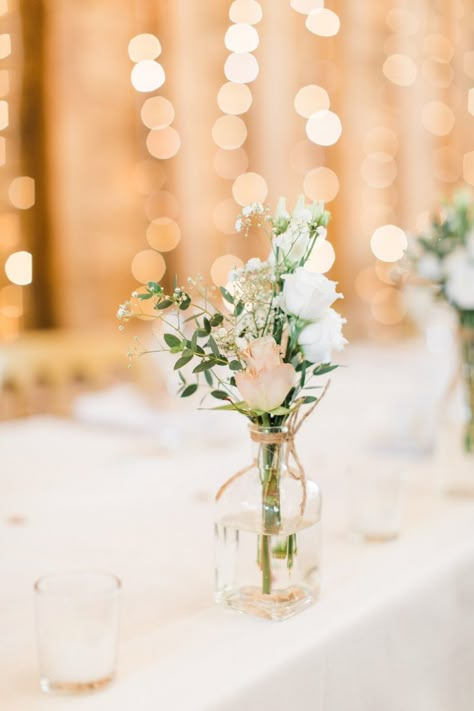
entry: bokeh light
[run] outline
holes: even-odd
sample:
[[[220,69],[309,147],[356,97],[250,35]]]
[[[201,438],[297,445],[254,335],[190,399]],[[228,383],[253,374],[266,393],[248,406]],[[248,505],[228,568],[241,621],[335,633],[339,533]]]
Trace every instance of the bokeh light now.
[[[241,23],[253,25],[259,23],[263,15],[260,3],[255,0],[234,0],[231,5],[229,12],[229,16],[232,22],[237,23]]]
[[[290,5],[293,9],[302,14],[309,15],[313,11],[324,7],[324,0],[290,0]]]
[[[170,159],[176,155],[181,145],[181,140],[178,132],[172,127],[166,127],[168,128],[157,130],[151,130],[148,134],[146,141],[146,145],[149,152],[153,157],[162,160]]]
[[[304,183],[304,191],[310,200],[328,202],[332,201],[337,195],[339,191],[339,181],[337,175],[330,169],[326,167],[319,167],[312,170],[305,176]]]
[[[325,273],[329,271],[335,262],[336,256],[334,249],[331,243],[326,240],[318,240],[305,266],[309,271],[321,273]]]
[[[435,135],[442,136],[449,134],[454,127],[455,117],[451,108],[443,102],[437,101],[431,101],[424,105],[422,112],[422,124],[426,130]]]
[[[144,125],[151,129],[159,129],[168,127],[173,121],[175,116],[175,112],[172,102],[165,98],[160,96],[156,96],[146,99],[141,110],[141,117]]]
[[[11,38],[10,34],[0,34],[0,59],[7,58],[11,53]]]
[[[165,274],[166,268],[165,260],[161,254],[152,249],[147,249],[137,253],[132,260],[131,269],[132,274],[137,281],[144,284],[150,281],[160,281]]]
[[[174,249],[178,244],[181,238],[181,231],[178,224],[173,219],[166,217],[162,217],[154,220],[148,227],[146,234],[146,238],[151,247],[161,252],[167,252]]]
[[[296,112],[303,117],[308,118],[314,113],[323,110],[329,109],[330,105],[330,99],[326,90],[319,86],[315,85],[308,85],[301,88],[297,93],[294,102]]]
[[[226,82],[220,89],[217,96],[217,104],[223,113],[236,115],[247,112],[252,103],[252,94],[249,88],[246,84],[230,82]]]
[[[212,129],[212,136],[215,143],[221,148],[228,150],[232,150],[240,147],[245,141],[247,137],[247,129],[243,120],[237,116],[231,115],[225,115],[220,117],[216,120]]]
[[[5,273],[9,280],[14,284],[21,286],[31,284],[33,275],[32,271],[33,267],[33,262],[31,253],[24,251],[19,251],[11,254],[6,261],[5,266]]]
[[[370,244],[373,254],[380,260],[384,262],[394,262],[401,259],[408,244],[407,238],[405,232],[400,228],[392,224],[387,224],[376,229],[372,235]]]
[[[235,227],[235,223],[241,210],[241,206],[237,204],[233,199],[229,198],[218,203],[213,210],[213,222],[218,230],[225,234],[232,234],[236,232]]]
[[[248,156],[244,149],[230,150],[217,149],[214,160],[214,168],[217,174],[221,177],[228,180],[237,178],[241,174],[246,172],[248,168]]]
[[[257,78],[259,71],[258,61],[254,55],[249,53],[231,53],[228,57],[225,63],[224,68],[225,75],[228,80],[235,83],[249,83],[253,81]]]
[[[365,182],[371,187],[380,189],[388,187],[393,183],[397,175],[397,166],[395,161],[391,155],[381,152],[368,154],[361,164],[361,174]]]
[[[142,60],[135,65],[131,72],[131,82],[136,91],[144,93],[155,91],[161,87],[165,81],[165,73],[163,67],[158,62],[151,60]]]
[[[3,130],[7,128],[9,124],[9,106],[7,101],[3,100],[0,103],[0,130]]]
[[[260,175],[254,172],[249,172],[241,175],[235,180],[232,189],[232,193],[236,202],[240,205],[244,206],[253,202],[264,202],[268,193],[268,188],[265,179]]]
[[[403,87],[412,85],[415,81],[417,77],[417,65],[409,56],[401,54],[391,54],[386,60],[383,65],[383,72],[387,79],[393,83]]]
[[[136,36],[131,39],[128,46],[128,53],[131,60],[136,63],[146,60],[152,60],[157,58],[161,53],[161,44],[157,37],[152,34],[144,33]]]
[[[240,268],[244,265],[241,259],[231,254],[227,254],[219,257],[214,261],[211,267],[211,279],[216,286],[225,286],[228,281],[228,276],[230,271],[235,268]]]
[[[308,120],[306,126],[306,132],[309,139],[315,143],[323,146],[327,146],[335,144],[341,136],[342,130],[341,122],[338,116],[332,111],[325,110],[314,113]]]
[[[327,37],[335,36],[338,32],[340,28],[340,21],[338,15],[334,12],[326,8],[319,8],[311,12],[306,19],[306,28],[313,33],[320,36]]]
[[[258,46],[259,42],[259,38],[257,30],[249,24],[238,23],[230,26],[225,35],[225,45],[229,51],[237,53],[245,53],[254,51]]]
[[[11,182],[8,189],[8,196],[11,203],[14,207],[25,210],[31,208],[35,202],[35,182],[31,177],[25,176],[14,178]]]

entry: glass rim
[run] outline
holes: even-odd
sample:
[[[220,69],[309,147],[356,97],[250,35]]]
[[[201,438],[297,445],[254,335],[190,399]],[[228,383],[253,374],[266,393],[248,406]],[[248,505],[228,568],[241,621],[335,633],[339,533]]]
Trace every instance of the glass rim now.
[[[266,433],[270,434],[283,433],[288,433],[288,427],[286,424],[278,426],[268,426],[260,425],[253,423],[249,423],[248,428],[251,432]]]
[[[70,598],[77,595],[76,591],[68,592],[63,590],[45,589],[44,584],[54,579],[65,579],[68,577],[75,577],[79,578],[87,576],[92,576],[106,580],[112,583],[112,587],[108,590],[103,590],[99,592],[93,593],[94,596],[103,597],[115,594],[121,591],[123,586],[120,578],[116,575],[107,571],[97,570],[72,570],[48,573],[37,578],[34,583],[33,588],[35,593],[39,595],[47,595]]]

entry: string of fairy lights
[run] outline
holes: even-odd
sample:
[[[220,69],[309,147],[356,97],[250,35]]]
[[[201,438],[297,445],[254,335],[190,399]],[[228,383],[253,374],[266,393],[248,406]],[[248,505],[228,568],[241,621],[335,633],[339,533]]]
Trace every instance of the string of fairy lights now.
[[[307,84],[298,89],[294,99],[294,107],[297,114],[306,120],[305,129],[307,139],[320,150],[318,165],[305,166],[303,177],[303,191],[310,200],[331,203],[336,197],[340,188],[339,178],[331,168],[323,164],[326,158],[325,150],[338,142],[342,133],[342,126],[339,116],[331,108],[331,100],[327,89],[317,84]],[[333,38],[338,34],[340,27],[340,19],[334,11],[324,7],[322,0],[291,0],[290,5],[295,11],[305,16],[305,27],[312,34],[321,38]],[[318,272],[327,273],[333,265],[336,257],[331,241],[325,240],[317,243],[307,267]]]
[[[472,26],[465,22],[468,11],[465,2],[452,7],[435,2],[426,21],[412,8],[395,6],[386,14],[385,23],[388,33],[383,47],[382,76],[399,94],[398,101],[415,86],[423,87],[423,102],[419,118],[422,130],[431,137],[433,145],[430,169],[442,192],[462,180],[474,186],[474,150],[462,154],[454,135],[457,122],[465,121],[466,100],[454,82],[455,72],[452,64],[456,60],[455,41],[461,46],[472,44]],[[394,326],[402,321],[406,313],[406,305],[394,278],[393,266],[402,256],[407,245],[407,235],[401,227],[393,223],[379,224],[384,214],[395,216],[399,197],[397,180],[399,173],[397,162],[399,145],[397,126],[393,125],[395,112],[392,107],[381,115],[382,123],[368,130],[364,139],[364,156],[360,169],[362,179],[368,189],[377,193],[377,199],[365,202],[376,204],[376,211],[368,212],[369,219],[377,223],[369,243],[376,262],[361,271],[356,277],[356,289],[361,299],[369,304],[374,321],[386,326]],[[463,53],[462,62],[464,76],[474,80],[474,52],[469,50]],[[414,227],[418,232],[426,227],[429,217],[429,211],[423,211],[417,217]],[[474,115],[474,92],[469,88],[467,99],[467,111]],[[461,42],[465,32],[471,33],[466,43]],[[446,14],[446,8],[453,16]]]
[[[161,43],[156,35],[149,33],[141,33],[131,38],[128,47],[128,53],[133,66],[131,73],[131,83],[140,98],[140,116],[142,125],[146,131],[145,145],[148,156],[137,164],[135,171],[135,187],[144,199],[144,211],[147,222],[146,237],[149,248],[139,251],[132,260],[131,269],[134,278],[142,284],[155,279],[161,280],[166,270],[166,262],[163,255],[176,248],[181,240],[181,232],[178,222],[179,205],[176,196],[166,189],[167,174],[165,164],[176,156],[181,147],[181,139],[179,133],[173,125],[175,117],[175,109],[171,100],[163,96],[166,74],[162,64],[158,60],[162,53]]]
[[[406,247],[407,235],[398,222],[399,184],[404,167],[401,146],[400,101],[406,107],[417,91],[420,136],[428,138],[433,146],[428,169],[438,187],[445,191],[463,180],[474,187],[474,148],[460,139],[461,127],[469,136],[469,122],[474,114],[474,63],[472,11],[467,2],[447,3],[435,2],[425,9],[395,0],[385,13],[380,9],[385,29],[376,71],[385,96],[380,105],[358,108],[370,117],[360,137],[360,166],[361,195],[367,207],[360,219],[374,262],[356,276],[356,292],[369,305],[374,319],[384,325],[396,325],[404,318],[404,308],[390,271]],[[142,199],[147,245],[132,258],[131,271],[138,284],[164,276],[166,269],[166,255],[180,244],[179,199],[169,187],[168,165],[182,148],[180,135],[175,125],[175,107],[166,92],[169,80],[162,62],[162,46],[156,34],[145,33],[133,36],[127,46],[131,65],[131,82],[138,99],[144,157],[135,165],[134,184]],[[263,7],[257,0],[233,0],[229,7],[229,22],[223,38],[227,52],[224,65],[225,80],[217,91],[217,107],[221,113],[210,128],[215,147],[213,165],[217,176],[229,184],[229,196],[215,205],[213,218],[216,229],[223,234],[233,234],[236,215],[247,202],[267,200],[268,186],[263,176],[253,171],[246,147],[250,125],[247,118],[254,102],[254,84],[260,72],[258,54]],[[17,103],[14,85],[21,55],[9,0],[0,0],[0,166],[4,186],[0,223],[0,243],[4,275],[0,288],[0,332],[3,336],[17,333],[23,318],[25,289],[33,280],[33,257],[22,245],[20,213],[35,206],[35,180],[19,171],[16,123]],[[301,134],[289,154],[289,166],[300,179],[307,198],[331,203],[340,193],[340,180],[332,165],[330,150],[341,138],[342,124],[332,105],[333,75],[338,72],[334,62],[326,61],[325,72],[313,83],[295,87],[294,109],[302,121]],[[340,29],[340,17],[321,0],[289,0],[290,8],[301,16],[307,31],[319,38],[335,39]],[[328,272],[334,261],[334,250],[327,240],[314,253],[313,269]],[[228,266],[238,258],[225,254],[213,263],[210,274],[215,283],[221,283]],[[420,212],[413,227],[420,229],[426,224],[427,212]],[[391,105],[386,97],[392,91]]]
[[[11,30],[13,26],[13,9],[9,7],[8,0],[0,0],[0,166],[3,173],[2,183],[6,186],[5,199],[0,217],[0,247],[4,264],[4,272],[7,282],[0,289],[0,335],[5,338],[14,337],[19,332],[24,311],[24,288],[31,284],[33,277],[33,261],[31,252],[21,248],[20,219],[20,211],[31,209],[35,203],[35,183],[32,177],[18,174],[18,167],[16,137],[12,125],[12,119],[16,118],[17,107],[16,98],[12,81],[16,74],[16,64],[20,50]]]

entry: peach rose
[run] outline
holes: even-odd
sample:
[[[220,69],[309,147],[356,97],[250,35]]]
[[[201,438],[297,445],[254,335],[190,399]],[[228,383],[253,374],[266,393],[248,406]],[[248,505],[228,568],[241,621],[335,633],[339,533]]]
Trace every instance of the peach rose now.
[[[296,372],[293,366],[288,363],[282,363],[280,348],[272,336],[265,336],[252,341],[241,355],[247,365],[245,370],[236,373],[235,377],[237,386],[242,396],[250,408],[265,411],[270,411],[282,404],[286,396],[294,385]]]

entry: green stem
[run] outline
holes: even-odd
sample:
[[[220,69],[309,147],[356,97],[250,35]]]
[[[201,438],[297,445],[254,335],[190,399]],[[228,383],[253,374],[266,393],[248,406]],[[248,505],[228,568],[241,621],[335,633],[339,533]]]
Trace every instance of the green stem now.
[[[464,443],[465,451],[469,453],[474,453],[474,311],[465,311],[460,313],[461,325],[465,331],[462,342],[463,368],[463,373],[467,391],[467,401],[469,413],[464,436]]]
[[[259,464],[261,468],[262,488],[262,538],[261,562],[262,574],[262,593],[271,594],[272,586],[271,535],[279,532],[281,525],[280,482],[280,472],[281,452],[282,444],[260,444]]]

